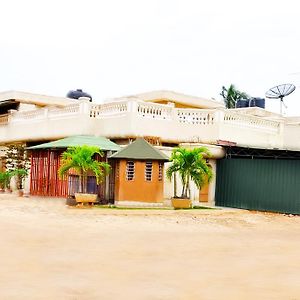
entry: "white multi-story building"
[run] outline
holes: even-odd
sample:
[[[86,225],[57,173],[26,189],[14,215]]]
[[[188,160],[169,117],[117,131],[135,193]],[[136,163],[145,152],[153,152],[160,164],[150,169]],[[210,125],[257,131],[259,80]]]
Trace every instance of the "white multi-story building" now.
[[[101,104],[90,102],[85,97],[78,100],[61,97],[48,96],[12,91],[0,93],[0,143],[3,148],[7,144],[19,142],[30,145],[74,135],[87,135],[104,136],[120,144],[128,144],[129,141],[138,137],[144,137],[169,155],[174,146],[181,145],[188,147],[194,147],[205,144],[213,154],[209,161],[215,171],[215,160],[222,157],[224,153],[222,145],[233,145],[252,148],[271,149],[300,150],[300,142],[298,138],[300,131],[300,117],[284,117],[257,107],[234,109],[225,109],[223,104],[213,99],[208,99],[181,94],[170,91],[158,91],[125,97],[110,99]],[[214,198],[214,188],[215,182],[213,179],[208,192],[208,199],[212,202]],[[172,184],[165,183],[165,198],[171,197],[172,192]],[[194,200],[199,199],[199,192],[194,188],[191,195]]]

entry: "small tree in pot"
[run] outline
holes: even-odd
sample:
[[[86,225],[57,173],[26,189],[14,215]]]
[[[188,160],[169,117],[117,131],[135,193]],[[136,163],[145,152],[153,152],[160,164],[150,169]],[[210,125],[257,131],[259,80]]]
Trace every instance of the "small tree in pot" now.
[[[19,195],[23,195],[23,189],[24,181],[25,177],[27,177],[30,164],[26,149],[25,150],[25,145],[19,144],[13,144],[8,146],[6,153],[5,160],[6,158],[6,167],[7,171],[8,189],[11,177],[14,177],[16,181],[16,185],[18,190],[19,190]]]
[[[12,176],[15,176],[16,180],[16,184],[18,191],[19,196],[23,196],[24,192],[23,190],[24,188],[24,181],[25,179],[28,175],[28,171],[29,170],[20,168],[13,171],[11,173]]]
[[[190,149],[182,148],[175,148],[172,153],[170,160],[172,162],[171,166],[167,169],[166,174],[169,180],[171,180],[173,174],[178,173],[181,179],[182,185],[181,199],[185,199],[185,201],[176,201],[176,198],[173,198],[172,201],[174,207],[179,206],[178,208],[183,208],[191,206],[190,193],[190,182],[193,181],[198,189],[199,189],[212,179],[212,171],[203,155],[206,155],[207,157],[212,156],[206,147],[201,147],[199,148]]]
[[[5,190],[5,172],[0,172],[0,191],[2,194]]]
[[[58,173],[61,178],[70,172],[68,170],[74,170],[79,177],[79,193],[75,194],[76,201],[83,203],[84,202],[95,202],[98,196],[93,194],[92,195],[87,193],[87,186],[88,174],[91,173],[95,174],[97,184],[101,183],[105,177],[110,171],[110,166],[108,163],[95,160],[95,155],[103,156],[103,152],[97,147],[84,145],[84,146],[69,147],[66,151],[62,153],[61,160],[61,164]]]
[[[4,173],[3,171],[2,177],[3,175],[2,179],[3,177],[3,183],[5,191],[11,193],[12,191],[10,185],[11,179],[13,176],[13,171],[5,171]]]

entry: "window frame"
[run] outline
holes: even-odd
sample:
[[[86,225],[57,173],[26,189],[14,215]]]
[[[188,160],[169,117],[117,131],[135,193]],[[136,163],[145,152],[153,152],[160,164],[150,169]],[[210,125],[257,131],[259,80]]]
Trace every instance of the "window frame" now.
[[[146,182],[151,182],[153,178],[153,162],[151,161],[146,161],[145,164],[144,176]],[[151,168],[151,169],[148,168],[152,167]]]
[[[135,162],[132,160],[127,160],[126,163],[126,181],[134,181],[135,177]],[[131,168],[133,169],[128,169]]]
[[[164,163],[162,162],[158,162],[158,181],[163,181],[164,176],[163,171]]]

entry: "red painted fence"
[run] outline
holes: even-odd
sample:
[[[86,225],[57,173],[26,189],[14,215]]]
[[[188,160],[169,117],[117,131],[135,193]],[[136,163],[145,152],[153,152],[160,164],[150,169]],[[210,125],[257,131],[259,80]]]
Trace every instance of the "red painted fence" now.
[[[60,158],[63,151],[51,150],[47,150],[34,150],[31,154],[31,166],[30,189],[30,194],[39,196],[62,197],[67,197],[79,191],[79,183],[78,176],[74,175],[67,176],[62,180],[58,175],[58,171],[60,164]],[[113,171],[110,173],[108,185],[105,181],[98,185],[96,184],[96,180],[94,176],[88,176],[88,192],[97,194],[103,202],[106,197],[111,203],[114,199],[114,162],[110,162]],[[99,160],[106,161],[106,157],[98,157]],[[106,185],[108,189],[108,193],[106,193]]]

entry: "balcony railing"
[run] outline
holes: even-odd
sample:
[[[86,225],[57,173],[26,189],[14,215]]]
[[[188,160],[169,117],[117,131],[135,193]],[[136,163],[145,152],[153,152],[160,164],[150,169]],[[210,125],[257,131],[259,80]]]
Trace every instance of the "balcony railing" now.
[[[224,114],[224,124],[225,124],[233,126],[248,128],[256,129],[270,132],[274,133],[278,133],[280,129],[280,122],[271,120],[264,119],[259,117],[237,113],[236,113],[231,110],[232,111],[226,111],[225,109]]]
[[[210,125],[214,124],[215,120],[215,111],[213,110],[192,109],[191,109],[176,109],[176,121],[185,124],[209,125]]]
[[[81,130],[84,124],[91,124],[91,127],[86,127],[86,134],[94,134],[93,130],[98,134],[102,134],[117,138],[120,131],[116,125],[115,120],[119,118],[122,129],[122,136],[130,136],[147,134],[153,136],[160,136],[167,141],[170,135],[170,141],[192,141],[196,138],[200,141],[214,142],[219,139],[227,139],[236,140],[235,134],[245,129],[245,134],[236,139],[247,141],[247,132],[252,132],[268,143],[272,140],[277,145],[281,145],[281,139],[283,122],[261,118],[256,116],[239,113],[232,110],[218,109],[198,109],[176,108],[172,105],[168,105],[131,100],[126,100],[122,101],[102,104],[96,104],[84,101],[61,108],[44,108],[28,111],[11,111],[11,114],[0,116],[0,123],[3,134],[5,135],[5,126],[9,126],[10,138],[17,124],[26,124],[27,128],[32,124],[40,123],[48,133],[47,138],[51,138],[51,132],[56,131],[55,126],[57,121],[70,128],[67,134],[77,134],[79,126],[78,121],[80,117]],[[39,127],[37,126],[31,128],[38,131]],[[27,130],[22,136],[26,139]],[[70,122],[74,122],[74,126],[70,125]],[[251,141],[251,145],[255,144],[255,141]],[[67,123],[63,123],[65,119]]]
[[[99,118],[117,116],[123,116],[127,113],[128,109],[128,101],[122,101],[120,102],[108,103],[96,105],[97,104],[91,104],[90,107],[89,116],[92,118]]]
[[[62,119],[66,118],[71,117],[79,113],[80,109],[80,104],[74,104],[61,108],[54,107],[35,109],[37,110],[21,111],[12,111],[10,117],[10,122],[14,123],[15,122],[28,122],[41,120],[52,119],[58,119],[62,118]]]
[[[152,119],[167,120],[171,120],[172,118],[172,109],[174,109],[170,106],[163,105],[154,103],[148,103],[140,101],[141,102],[135,102],[137,103],[136,110],[139,117],[149,118]]]

